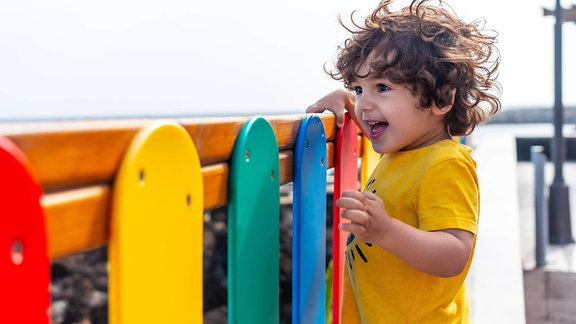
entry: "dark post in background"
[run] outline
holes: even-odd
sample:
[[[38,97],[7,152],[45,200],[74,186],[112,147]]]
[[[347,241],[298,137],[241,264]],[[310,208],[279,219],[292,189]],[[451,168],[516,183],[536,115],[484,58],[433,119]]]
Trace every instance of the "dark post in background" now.
[[[550,187],[549,204],[549,237],[550,243],[557,244],[565,244],[573,242],[569,199],[569,189],[564,181],[563,172],[563,164],[566,154],[566,142],[563,136],[563,127],[564,121],[562,95],[562,23],[571,15],[576,18],[576,6],[571,9],[563,10],[560,3],[560,0],[556,0],[556,8],[554,11],[548,10],[544,10],[544,17],[553,14],[555,18],[554,37],[554,84],[555,88],[554,95],[554,135],[551,145],[551,154],[554,164],[554,178]]]

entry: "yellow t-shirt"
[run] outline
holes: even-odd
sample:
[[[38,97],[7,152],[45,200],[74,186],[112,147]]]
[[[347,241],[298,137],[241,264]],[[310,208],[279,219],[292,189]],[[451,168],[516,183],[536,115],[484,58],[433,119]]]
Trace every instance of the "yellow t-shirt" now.
[[[383,201],[386,209],[390,216],[425,231],[431,231],[452,228],[465,230],[476,234],[479,211],[479,191],[475,162],[471,156],[471,149],[453,140],[444,140],[423,148],[384,155],[366,184],[365,190],[375,192]],[[351,233],[347,243],[343,293],[342,324],[355,323],[469,323],[469,305],[465,284],[465,280],[472,258],[472,252],[465,269],[461,274],[448,278],[435,277],[413,268],[378,246],[358,241]]]

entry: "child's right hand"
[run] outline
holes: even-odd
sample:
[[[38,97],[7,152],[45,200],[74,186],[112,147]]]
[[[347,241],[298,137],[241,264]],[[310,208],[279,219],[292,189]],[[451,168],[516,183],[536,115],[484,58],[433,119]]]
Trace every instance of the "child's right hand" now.
[[[380,244],[379,240],[383,238],[390,229],[391,217],[385,210],[383,202],[378,196],[371,192],[362,192],[355,190],[348,190],[343,192],[341,197],[337,200],[336,205],[342,209],[340,213],[341,217],[350,221],[349,223],[342,223],[338,224],[340,230],[352,233],[360,240],[367,243]]]
[[[347,110],[352,116],[354,113],[354,95],[346,89],[338,89],[326,95],[320,99],[315,103],[306,109],[306,113],[320,113],[326,110],[333,112],[336,116],[336,126],[341,127],[344,120],[344,115]]]

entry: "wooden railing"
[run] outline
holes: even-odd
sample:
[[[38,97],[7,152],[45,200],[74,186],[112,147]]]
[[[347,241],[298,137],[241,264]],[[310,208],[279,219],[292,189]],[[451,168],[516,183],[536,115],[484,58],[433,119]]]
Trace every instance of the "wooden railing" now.
[[[138,131],[153,123],[154,119],[129,119],[123,120],[94,120],[7,122],[0,123],[0,134],[16,145],[26,159],[34,176],[42,187],[41,204],[46,222],[49,258],[55,259],[107,244],[109,239],[109,228],[113,183],[124,153]],[[229,162],[237,135],[249,117],[188,118],[172,119],[185,129],[194,142],[202,167],[204,210],[225,206],[228,202],[228,184]],[[263,116],[272,127],[278,143],[280,169],[279,173],[280,185],[293,181],[293,168],[294,144],[300,124],[305,114]],[[330,114],[320,114],[326,138],[327,162],[327,169],[334,167],[336,128],[334,116]],[[358,149],[362,150],[361,134],[358,134]]]
[[[104,120],[10,123],[0,123],[0,132],[16,144],[24,153],[44,191],[42,203],[48,221],[50,256],[55,258],[106,244],[111,186],[114,176],[123,154],[136,132],[154,120]],[[175,120],[188,131],[194,142],[200,157],[204,182],[204,208],[209,209],[225,205],[227,201],[227,190],[228,162],[236,136],[248,117],[184,119]],[[304,115],[265,116],[274,129],[280,151],[280,184],[292,182],[292,150],[299,124]],[[324,125],[327,140],[328,168],[333,166],[334,141],[336,130],[333,115],[320,115]]]

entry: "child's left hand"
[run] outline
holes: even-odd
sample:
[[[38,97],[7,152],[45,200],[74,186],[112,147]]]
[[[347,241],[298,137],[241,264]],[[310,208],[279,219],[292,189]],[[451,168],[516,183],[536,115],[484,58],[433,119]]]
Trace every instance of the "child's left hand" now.
[[[352,233],[360,240],[367,243],[375,243],[384,236],[389,228],[391,218],[385,209],[382,200],[372,192],[361,192],[354,190],[348,190],[343,193],[341,197],[337,201],[337,206],[341,208],[340,216],[351,221],[350,223],[340,223],[338,229]]]
[[[465,230],[453,228],[434,231],[424,231],[391,217],[384,208],[383,201],[372,192],[361,192],[354,190],[343,192],[341,198],[337,200],[337,206],[343,208],[340,213],[341,217],[350,220],[350,223],[342,223],[338,225],[341,230],[353,233],[356,238],[366,243],[375,244],[386,250],[417,270],[439,277],[450,277],[460,274],[465,268],[474,244],[474,234]]]
[[[345,89],[338,89],[326,95],[310,106],[306,109],[306,113],[320,113],[326,110],[333,112],[336,116],[336,121],[337,127],[342,127],[344,120],[344,115],[347,110],[350,113],[352,118],[355,119],[354,112],[354,95],[349,91]]]

